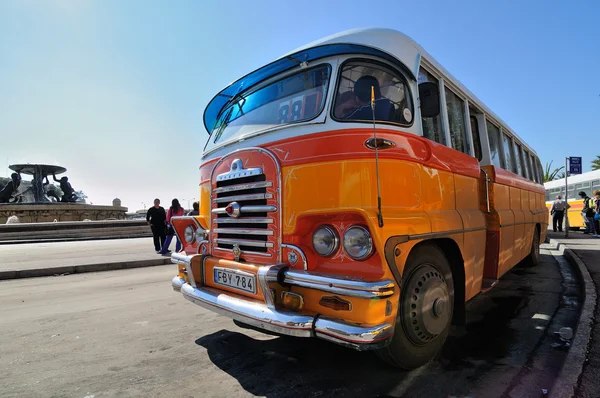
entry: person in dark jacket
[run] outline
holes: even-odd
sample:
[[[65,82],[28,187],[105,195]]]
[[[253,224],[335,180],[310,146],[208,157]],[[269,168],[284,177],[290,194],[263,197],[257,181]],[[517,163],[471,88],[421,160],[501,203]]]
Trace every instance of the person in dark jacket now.
[[[150,225],[152,230],[155,250],[158,254],[165,242],[166,236],[166,213],[163,207],[160,206],[160,201],[158,198],[154,200],[154,206],[150,208],[147,212],[146,218],[148,225]]]
[[[193,210],[188,213],[187,215],[190,216],[198,216],[199,214],[199,202],[194,202],[193,205]]]
[[[586,191],[582,191],[578,194],[583,200],[582,219],[583,217],[586,227],[586,229],[583,234],[587,234],[591,233],[594,237],[598,235],[598,231],[596,231],[594,221],[594,205],[591,199],[587,195]]]

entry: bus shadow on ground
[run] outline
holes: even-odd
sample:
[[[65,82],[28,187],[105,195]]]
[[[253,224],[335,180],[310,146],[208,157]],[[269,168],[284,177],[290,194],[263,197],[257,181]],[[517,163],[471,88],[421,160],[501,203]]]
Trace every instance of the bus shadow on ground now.
[[[263,339],[256,339],[238,331],[221,330],[196,340],[196,344],[206,349],[210,359],[216,366],[236,379],[245,390],[254,395],[270,397],[293,396],[343,396],[384,397],[408,380],[418,390],[427,389],[432,385],[443,386],[439,396],[450,394],[467,395],[471,390],[473,381],[499,363],[505,362],[517,342],[518,334],[510,323],[530,304],[531,291],[521,279],[531,277],[545,278],[543,268],[528,268],[521,264],[515,267],[491,292],[478,296],[468,304],[467,327],[454,328],[438,357],[424,369],[414,371],[418,378],[413,373],[393,368],[383,362],[372,352],[359,352],[317,339],[296,338],[285,336],[268,336]],[[550,261],[551,256],[542,255],[542,265]]]

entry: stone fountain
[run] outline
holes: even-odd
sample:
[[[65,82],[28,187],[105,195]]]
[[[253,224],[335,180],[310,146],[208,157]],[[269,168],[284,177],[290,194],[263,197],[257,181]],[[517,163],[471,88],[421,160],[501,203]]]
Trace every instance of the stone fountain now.
[[[16,164],[8,167],[13,171],[11,178],[7,183],[0,185],[0,224],[6,223],[9,217],[16,216],[21,223],[29,223],[63,221],[104,220],[121,220],[126,218],[127,207],[122,207],[119,199],[115,199],[112,206],[107,206],[86,204],[84,199],[78,196],[66,176],[56,177],[67,172],[66,168],[60,166],[41,164]],[[31,181],[22,181],[22,175],[32,176]],[[50,176],[52,177],[52,181],[58,183],[59,187],[50,183]]]

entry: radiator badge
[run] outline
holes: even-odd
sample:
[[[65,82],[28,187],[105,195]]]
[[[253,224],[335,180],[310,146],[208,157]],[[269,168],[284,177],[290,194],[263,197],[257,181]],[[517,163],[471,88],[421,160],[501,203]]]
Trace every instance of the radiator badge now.
[[[240,258],[241,254],[241,250],[238,244],[234,244],[233,247],[232,251],[234,256],[235,261],[238,262]]]

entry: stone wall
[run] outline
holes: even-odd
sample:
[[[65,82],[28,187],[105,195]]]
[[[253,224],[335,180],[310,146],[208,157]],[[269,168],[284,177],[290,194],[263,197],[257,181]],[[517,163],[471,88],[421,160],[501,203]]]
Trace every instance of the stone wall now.
[[[126,219],[127,208],[119,206],[107,206],[71,203],[53,203],[31,204],[23,203],[21,204],[0,204],[0,224],[5,224],[8,218],[14,215],[18,217],[20,223],[32,223],[62,221],[105,220],[121,220]]]

